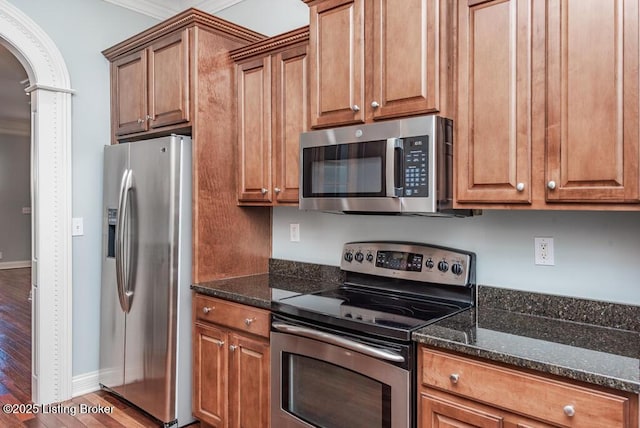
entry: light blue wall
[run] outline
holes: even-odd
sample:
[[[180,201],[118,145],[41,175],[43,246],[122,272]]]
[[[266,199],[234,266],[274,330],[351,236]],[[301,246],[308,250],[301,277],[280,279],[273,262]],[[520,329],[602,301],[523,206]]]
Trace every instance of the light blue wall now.
[[[470,250],[477,254],[477,280],[479,284],[545,293],[640,305],[640,212],[615,212],[485,211],[481,216],[470,218],[442,218],[345,215],[300,211],[295,208],[275,208],[273,215],[273,258],[339,265],[342,244],[349,241],[366,240],[399,240],[430,243]],[[555,266],[534,266],[534,253],[533,238],[537,236],[550,236],[554,238]],[[292,222],[300,224],[300,242],[289,242],[289,226]]]
[[[76,92],[72,99],[72,201],[73,217],[84,217],[84,236],[73,237],[73,376],[98,370],[101,261],[102,159],[103,146],[110,143],[110,111],[109,66],[101,51],[158,22],[154,19],[111,4],[101,0],[9,0],[40,26],[54,42],[60,50],[68,68],[72,87]],[[46,359],[46,349],[42,354]]]

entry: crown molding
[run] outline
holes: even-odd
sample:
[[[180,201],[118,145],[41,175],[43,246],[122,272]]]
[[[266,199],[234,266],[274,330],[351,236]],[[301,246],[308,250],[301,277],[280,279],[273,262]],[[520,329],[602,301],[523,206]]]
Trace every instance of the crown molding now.
[[[194,7],[209,13],[214,13],[239,3],[244,0],[150,0],[102,0],[109,3],[135,11],[160,20],[166,19],[186,9]]]

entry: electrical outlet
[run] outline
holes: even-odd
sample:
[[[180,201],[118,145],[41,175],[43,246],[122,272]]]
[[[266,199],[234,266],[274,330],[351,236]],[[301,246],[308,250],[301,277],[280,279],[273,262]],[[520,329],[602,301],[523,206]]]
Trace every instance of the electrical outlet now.
[[[551,266],[555,265],[554,258],[554,241],[552,237],[534,237],[535,265],[546,265]]]
[[[290,224],[290,241],[293,242],[299,242],[300,240],[300,225],[298,224]]]
[[[84,234],[83,229],[83,219],[84,218],[81,217],[77,218],[72,218],[72,236],[81,236]]]

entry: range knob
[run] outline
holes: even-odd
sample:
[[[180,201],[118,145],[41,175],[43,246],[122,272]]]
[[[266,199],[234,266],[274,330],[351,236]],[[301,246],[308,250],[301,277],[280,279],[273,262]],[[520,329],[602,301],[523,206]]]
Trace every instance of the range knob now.
[[[448,263],[444,260],[443,260],[438,263],[438,270],[442,272],[447,272],[449,268],[449,267]]]
[[[435,264],[433,260],[434,259],[428,258],[425,263],[425,266],[429,269],[434,269],[432,268],[436,265]]]
[[[349,252],[346,252],[344,255],[344,260],[348,262],[352,262],[353,258],[353,253]]]
[[[369,252],[368,254],[367,252],[366,259],[368,262],[372,262],[374,258],[373,254]]]
[[[364,256],[362,252],[359,251],[355,253],[355,260],[358,262],[362,263],[363,259],[364,261]]]
[[[451,267],[451,269],[452,273],[458,276],[462,274],[463,273],[463,269],[462,265],[458,263],[454,263]]]

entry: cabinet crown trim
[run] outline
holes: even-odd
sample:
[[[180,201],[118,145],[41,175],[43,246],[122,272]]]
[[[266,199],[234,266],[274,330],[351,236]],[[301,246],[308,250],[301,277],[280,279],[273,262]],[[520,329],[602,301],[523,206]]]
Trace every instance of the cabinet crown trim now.
[[[292,45],[297,43],[308,42],[309,38],[309,26],[305,26],[288,32],[262,40],[247,46],[230,51],[230,56],[232,60],[237,61],[260,54],[265,54],[278,49]]]
[[[112,61],[121,55],[140,48],[155,40],[175,31],[188,27],[197,26],[246,43],[252,43],[266,38],[266,36],[194,8],[190,8],[179,14],[160,23],[109,48],[101,52],[110,61]]]

